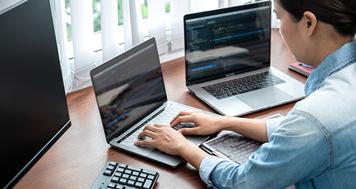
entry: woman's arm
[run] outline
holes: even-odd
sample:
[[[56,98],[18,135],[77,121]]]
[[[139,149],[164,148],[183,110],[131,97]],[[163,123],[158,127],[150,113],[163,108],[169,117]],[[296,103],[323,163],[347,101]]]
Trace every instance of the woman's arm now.
[[[193,122],[196,127],[192,128],[185,128],[178,130],[184,135],[207,135],[212,134],[218,132],[222,130],[229,130],[237,132],[249,138],[259,141],[263,142],[267,142],[268,140],[266,126],[266,121],[259,119],[252,119],[232,117],[222,116],[217,116],[200,113],[182,112],[171,122],[171,126],[173,127],[182,122]]]
[[[237,118],[235,117],[225,117],[224,122],[222,125],[222,129],[234,131],[242,135],[247,137],[264,143],[268,141],[268,139],[266,127],[266,120],[258,119]]]

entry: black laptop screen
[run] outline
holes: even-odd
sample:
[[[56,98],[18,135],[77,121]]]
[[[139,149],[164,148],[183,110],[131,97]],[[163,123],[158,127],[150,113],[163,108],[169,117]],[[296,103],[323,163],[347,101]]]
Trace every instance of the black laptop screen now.
[[[185,16],[185,48],[187,84],[190,84],[222,77],[233,73],[237,74],[270,66],[270,46],[271,24],[271,13],[270,2],[264,2],[253,4],[240,6],[224,9],[188,15]]]
[[[152,39],[144,43],[115,58],[93,70],[91,73],[92,80],[103,125],[107,140],[109,141],[132,126],[155,109],[163,104],[167,99],[157,50],[154,39]]]

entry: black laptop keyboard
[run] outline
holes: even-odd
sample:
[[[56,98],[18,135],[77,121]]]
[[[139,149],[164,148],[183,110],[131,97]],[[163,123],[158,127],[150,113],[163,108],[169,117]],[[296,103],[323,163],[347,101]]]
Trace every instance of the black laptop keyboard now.
[[[203,89],[218,99],[221,99],[240,94],[272,86],[286,82],[275,76],[270,72],[264,72],[262,73],[253,75],[245,77],[227,81],[203,87]]]
[[[150,170],[137,168],[129,166],[125,164],[117,163],[118,162],[109,161],[104,168],[94,183],[91,188],[94,189],[130,189],[134,188],[145,189],[152,189],[154,186],[159,176],[159,173]]]
[[[232,132],[228,132],[228,133],[209,142],[208,141],[208,145],[216,149],[230,159],[241,164],[245,163],[249,158],[251,154],[258,150],[258,149],[261,145],[261,143],[257,141],[244,137],[236,133]]]

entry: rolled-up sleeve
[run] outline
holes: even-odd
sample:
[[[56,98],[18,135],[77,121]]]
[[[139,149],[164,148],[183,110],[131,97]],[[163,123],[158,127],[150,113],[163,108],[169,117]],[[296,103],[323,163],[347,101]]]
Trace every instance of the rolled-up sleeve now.
[[[268,141],[270,141],[272,134],[275,133],[280,126],[280,123],[285,119],[287,118],[285,117],[277,117],[279,118],[267,119],[266,122],[266,126],[268,138]]]
[[[285,188],[299,181],[303,178],[306,179],[316,177],[330,165],[329,150],[329,146],[322,131],[322,124],[306,113],[300,112],[295,112],[287,115],[285,119],[281,119],[275,118],[275,120],[269,122],[270,141],[262,145],[257,152],[250,156],[248,161],[242,165],[216,157],[208,156],[204,158],[200,166],[199,172],[200,176],[205,183],[215,188],[233,188],[237,189],[244,188]]]
[[[204,182],[208,184],[208,186],[212,186],[212,184],[209,178],[211,173],[215,168],[217,165],[227,160],[214,156],[208,155],[210,156],[206,156],[202,161],[200,165],[199,174],[201,178]]]

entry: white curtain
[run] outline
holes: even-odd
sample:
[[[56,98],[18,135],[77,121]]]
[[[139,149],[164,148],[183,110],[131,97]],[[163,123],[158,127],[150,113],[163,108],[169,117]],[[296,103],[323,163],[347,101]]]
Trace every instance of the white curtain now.
[[[228,0],[228,5],[229,7],[232,6],[240,5],[254,2],[254,0]]]
[[[191,12],[199,12],[209,10],[215,9],[219,8],[219,1],[217,0],[191,0]]]
[[[175,0],[171,1],[171,47],[171,51],[176,51],[182,49],[184,46],[184,41],[183,20],[183,16],[188,13],[189,13],[191,9],[190,0]]]
[[[90,81],[89,71],[97,65],[97,63],[94,58],[94,49],[93,34],[94,36],[93,27],[93,13],[92,0],[71,0],[70,3],[71,14],[72,34],[73,45],[74,59],[75,64],[74,69],[75,74],[74,77],[74,88],[79,88],[89,85]]]
[[[128,35],[124,37],[132,36],[131,37],[131,44],[127,44],[128,48],[127,49],[137,45],[144,40],[143,24],[141,8],[140,9],[140,4],[135,0],[122,0],[129,6],[127,7],[123,7],[128,9],[124,10],[124,15],[127,19],[124,20],[125,29],[129,27],[125,27],[129,25],[130,25],[130,31],[131,33],[126,32],[125,34]]]
[[[137,45],[148,38],[155,37],[157,42],[159,53],[162,56],[169,55],[175,52],[180,52],[184,49],[183,17],[185,14],[233,6],[253,2],[253,0],[145,0],[122,0],[122,4],[118,4],[119,0],[97,0],[100,4],[101,27],[99,32],[94,32],[93,17],[93,0],[69,0],[69,6],[66,7],[65,0],[51,0],[51,4],[60,56],[64,82],[67,92],[80,89],[91,85],[89,73],[91,69],[111,59],[121,53]],[[147,7],[148,12],[144,19],[142,8],[143,5]],[[118,14],[122,14],[122,22],[119,26]],[[68,7],[70,10],[70,15],[66,14]],[[167,10],[167,4],[169,4],[169,10]],[[71,27],[66,27],[69,23]],[[67,33],[71,33],[70,38]]]
[[[158,46],[158,50],[159,54],[163,54],[167,52],[168,50],[168,45],[166,29],[165,10],[165,0],[147,0],[148,10],[148,36],[151,37],[155,37]]]
[[[52,15],[55,29],[56,36],[59,52],[60,63],[62,71],[63,80],[65,88],[65,91],[71,91],[73,86],[74,70],[71,66],[72,66],[67,60],[68,49],[67,49],[65,44],[66,44],[67,35],[65,17],[65,8],[64,1],[51,0],[50,3],[52,11]]]
[[[117,27],[118,23],[118,1],[116,0],[101,0],[101,11],[102,9],[101,18],[101,28],[102,34],[106,34],[102,36],[102,46],[103,62],[105,62],[113,58],[118,54],[124,51],[124,49],[119,46],[120,42],[118,32],[119,34],[119,28]]]

